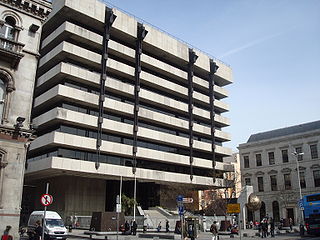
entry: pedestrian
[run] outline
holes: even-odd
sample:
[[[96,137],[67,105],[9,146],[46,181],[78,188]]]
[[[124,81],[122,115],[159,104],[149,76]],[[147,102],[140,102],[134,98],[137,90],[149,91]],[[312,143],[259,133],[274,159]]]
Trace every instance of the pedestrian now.
[[[135,220],[132,222],[132,228],[131,226],[132,231],[132,235],[136,235],[137,229],[137,224]]]
[[[217,223],[218,222],[214,221],[210,228],[210,232],[211,232],[213,236],[212,235],[212,240],[218,240],[218,232]]]
[[[166,220],[166,231],[168,234],[169,230],[169,222],[170,221]]]
[[[130,225],[129,225],[128,221],[125,221],[125,235],[129,235],[131,233],[130,229]]]
[[[270,231],[271,237],[275,237],[274,233],[275,227],[274,219],[272,218],[270,218]]]
[[[160,221],[157,228],[157,231],[160,232],[161,228],[161,221]]]
[[[40,220],[37,220],[36,222],[36,226],[34,232],[35,230],[34,240],[40,240],[42,236],[43,228],[41,225],[41,224]]]
[[[293,229],[293,222],[292,218],[289,218],[289,223],[290,231],[294,230]]]
[[[9,233],[12,227],[8,225],[4,231],[3,235],[1,236],[1,240],[13,240],[13,238]]]

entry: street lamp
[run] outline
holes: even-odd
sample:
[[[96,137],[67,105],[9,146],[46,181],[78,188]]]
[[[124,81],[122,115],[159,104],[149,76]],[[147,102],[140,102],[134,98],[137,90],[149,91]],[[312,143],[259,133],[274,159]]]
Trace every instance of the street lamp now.
[[[299,153],[297,153],[296,151],[291,154],[294,155],[296,159],[297,168],[298,176],[298,182],[300,198],[299,204],[301,216],[300,221],[300,235],[304,235],[304,220],[302,206],[300,205],[302,201],[302,194],[300,178],[299,161],[299,156],[305,155],[304,154],[303,152]]]

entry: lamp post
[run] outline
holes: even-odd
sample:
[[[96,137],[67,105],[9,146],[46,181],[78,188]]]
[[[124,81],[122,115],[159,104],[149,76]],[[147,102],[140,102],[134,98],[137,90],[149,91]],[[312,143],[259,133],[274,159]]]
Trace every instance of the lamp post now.
[[[300,220],[300,228],[299,226],[300,231],[300,235],[304,235],[304,220],[302,206],[301,207],[300,203],[302,200],[302,194],[300,178],[299,163],[299,156],[301,156],[305,153],[302,153],[304,152],[298,153],[295,151],[296,152],[291,153],[295,156],[296,160],[298,176],[298,183],[300,199],[299,204],[300,211],[301,215]]]

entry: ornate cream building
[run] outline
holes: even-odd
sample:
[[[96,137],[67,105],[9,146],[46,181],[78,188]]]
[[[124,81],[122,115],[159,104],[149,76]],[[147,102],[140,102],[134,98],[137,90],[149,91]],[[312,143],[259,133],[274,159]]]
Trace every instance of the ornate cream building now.
[[[267,215],[272,216],[277,222],[281,218],[292,218],[295,223],[299,223],[301,215],[298,204],[299,197],[299,186],[297,166],[299,164],[300,182],[300,186],[302,191],[302,195],[316,193],[320,193],[320,160],[319,156],[320,140],[320,121],[317,121],[308,123],[251,135],[247,142],[238,146],[240,152],[242,183],[244,185],[252,185],[255,194],[260,197],[263,203],[261,209],[253,214],[249,212],[247,215],[248,220],[260,220]],[[299,153],[295,155],[291,153]]]
[[[225,86],[232,83],[232,71],[228,65],[180,41],[148,24],[137,21],[135,17],[126,14],[116,9],[108,8],[104,3],[94,0],[53,0],[52,12],[43,27],[41,54],[37,75],[32,120],[37,127],[38,138],[31,144],[28,159],[28,168],[25,175],[27,183],[35,187],[26,194],[26,199],[31,196],[37,199],[43,192],[45,182],[50,182],[50,192],[56,199],[50,208],[65,216],[78,214],[83,215],[91,215],[92,211],[112,211],[115,207],[115,198],[119,191],[119,179],[123,176],[123,192],[132,197],[136,188],[137,201],[145,209],[154,206],[176,207],[176,197],[182,189],[193,190],[226,187],[224,173],[231,169],[229,164],[223,162],[223,157],[231,156],[231,149],[224,147],[223,143],[231,139],[230,135],[222,129],[231,122],[223,114],[229,111],[229,107],[223,100],[229,96]],[[34,209],[40,208],[38,201],[29,200],[29,204],[36,202]]]
[[[26,154],[28,142],[32,136],[32,128],[30,120],[34,86],[39,54],[39,46],[40,42],[41,28],[43,21],[49,13],[52,5],[46,1],[40,0],[25,0],[21,1],[4,0],[0,0],[0,231],[3,231],[8,224],[12,226],[11,232],[17,240],[20,214],[20,208],[22,193]]]

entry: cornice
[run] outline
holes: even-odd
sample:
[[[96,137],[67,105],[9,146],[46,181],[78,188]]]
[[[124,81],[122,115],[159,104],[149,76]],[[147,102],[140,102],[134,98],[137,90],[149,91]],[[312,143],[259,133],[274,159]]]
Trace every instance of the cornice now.
[[[0,0],[0,4],[8,7],[12,9],[40,19],[45,20],[51,11],[51,3],[43,0]]]

